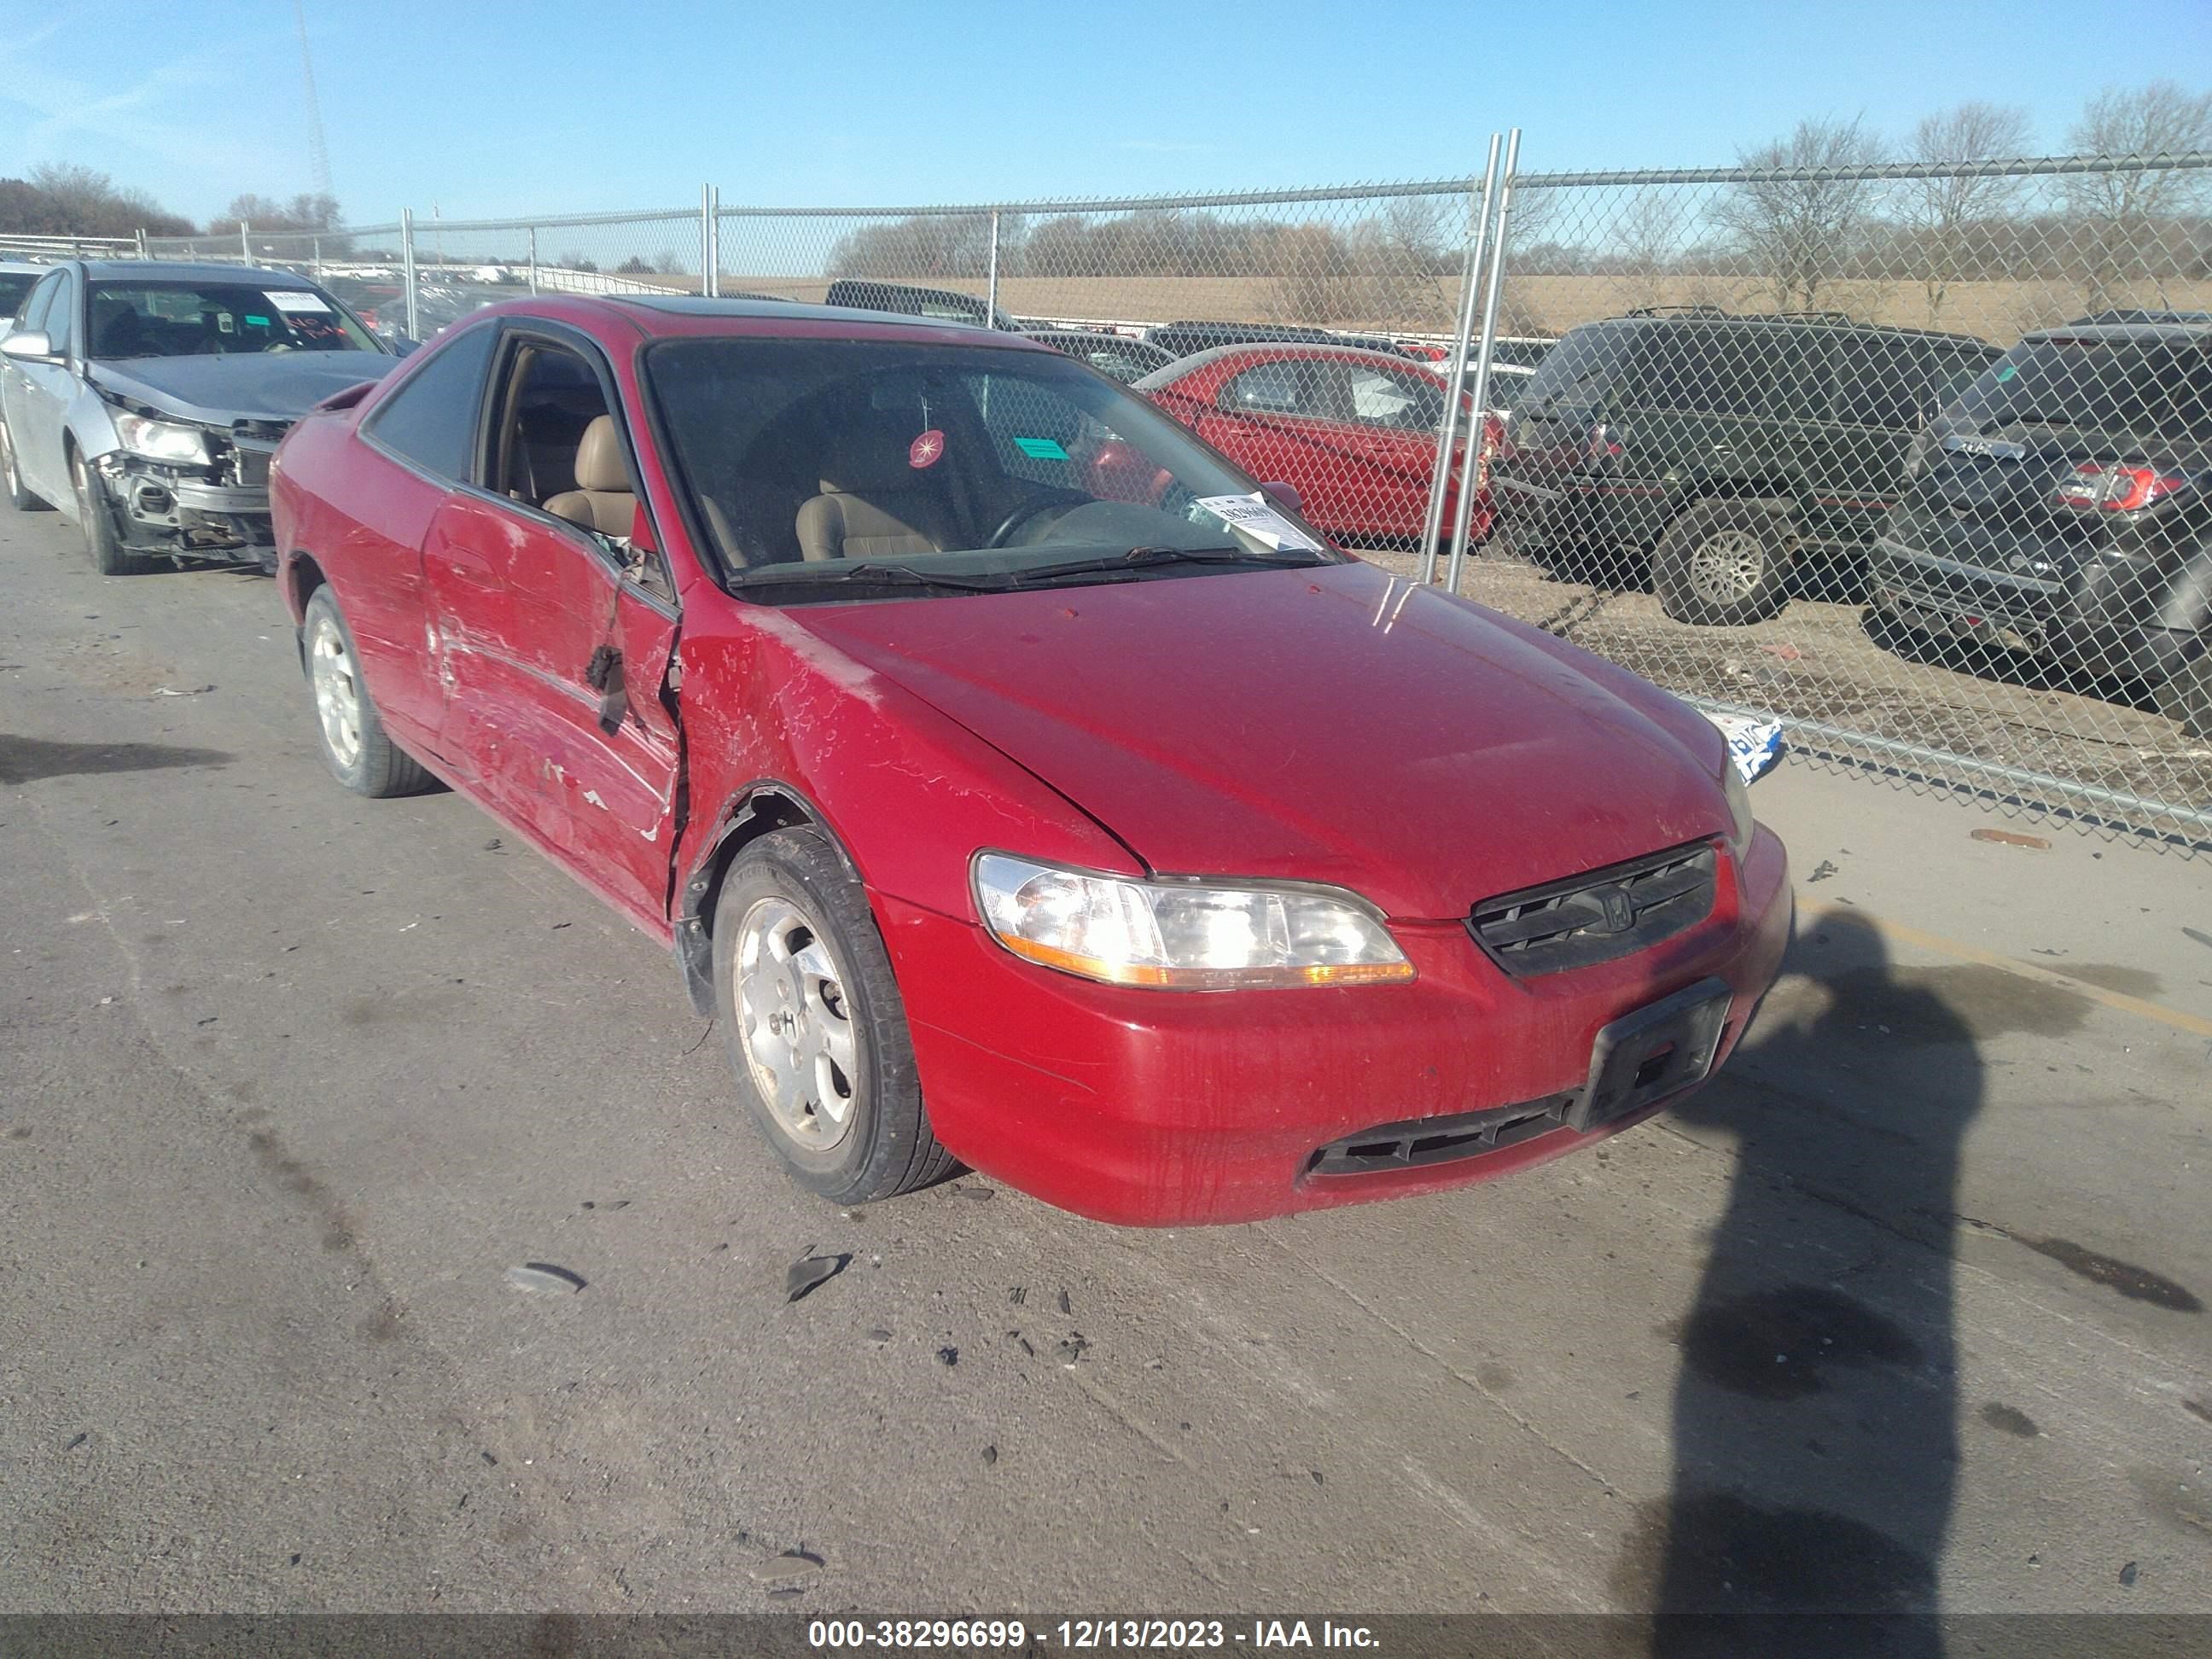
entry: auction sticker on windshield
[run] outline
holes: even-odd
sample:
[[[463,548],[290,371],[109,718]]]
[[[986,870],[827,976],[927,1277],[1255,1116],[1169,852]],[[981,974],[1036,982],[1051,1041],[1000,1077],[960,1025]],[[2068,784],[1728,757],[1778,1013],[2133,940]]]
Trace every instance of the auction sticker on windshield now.
[[[311,293],[295,291],[269,291],[268,297],[278,309],[289,313],[327,313],[331,307],[319,296]]]
[[[1259,493],[1254,495],[1198,497],[1194,504],[1224,521],[1231,527],[1252,536],[1266,545],[1278,550],[1291,549],[1318,552],[1324,550],[1322,546],[1286,519]]]

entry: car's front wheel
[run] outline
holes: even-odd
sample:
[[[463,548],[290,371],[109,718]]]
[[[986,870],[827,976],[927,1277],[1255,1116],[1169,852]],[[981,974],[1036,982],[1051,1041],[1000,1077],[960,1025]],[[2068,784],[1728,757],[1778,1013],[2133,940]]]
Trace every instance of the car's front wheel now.
[[[5,493],[11,507],[20,512],[46,510],[51,505],[23,485],[12,434],[3,422],[0,423],[0,483],[4,483]]]
[[[81,452],[72,450],[69,459],[80,526],[93,566],[101,575],[116,576],[137,574],[149,568],[148,561],[125,549],[118,532],[104,487],[94,478]]]
[[[1698,502],[1676,519],[1652,551],[1651,581],[1665,613],[1679,621],[1705,626],[1742,626],[1771,618],[1786,604],[1786,574],[1796,551],[1796,538],[1787,519],[1775,512],[1738,501],[1719,500]]]
[[[367,797],[383,798],[423,793],[437,786],[430,774],[391,740],[362,678],[355,642],[329,585],[317,587],[306,607],[302,629],[303,663],[316,708],[319,748],[327,769],[348,789]]]
[[[828,842],[811,829],[775,830],[744,848],[726,872],[715,906],[713,940],[716,998],[740,1092],[762,1132],[799,1184],[837,1203],[854,1204],[888,1198],[939,1180],[956,1166],[933,1133],[925,1111],[901,995],[865,893]]]

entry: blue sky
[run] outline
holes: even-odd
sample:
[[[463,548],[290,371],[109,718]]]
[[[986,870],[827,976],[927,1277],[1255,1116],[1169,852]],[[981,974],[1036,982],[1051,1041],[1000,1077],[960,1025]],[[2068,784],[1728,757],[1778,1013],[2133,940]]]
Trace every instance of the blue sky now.
[[[1893,136],[1921,115],[1972,97],[2026,106],[2040,149],[2057,149],[2087,94],[2166,74],[2212,82],[2212,6],[2197,0],[2130,3],[1863,3],[1519,4],[1122,0],[1117,4],[875,3],[695,4],[306,0],[336,191],[356,224],[440,207],[446,217],[686,204],[712,179],[728,204],[936,202],[1425,178],[1476,170],[1490,129],[1520,124],[1526,168],[1722,164],[1808,115],[1857,115]],[[33,26],[0,28],[0,177],[55,159],[88,162],[197,220],[216,214],[238,191],[286,196],[313,186],[290,0],[57,0]]]

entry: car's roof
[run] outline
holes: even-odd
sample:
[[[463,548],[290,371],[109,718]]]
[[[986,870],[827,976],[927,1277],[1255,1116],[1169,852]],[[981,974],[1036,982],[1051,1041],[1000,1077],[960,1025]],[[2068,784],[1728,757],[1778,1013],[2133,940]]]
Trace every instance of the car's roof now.
[[[154,277],[169,278],[181,282],[219,283],[274,279],[313,285],[313,280],[297,271],[283,268],[212,262],[203,263],[161,260],[79,260],[86,276],[94,280],[118,280]]]
[[[1205,368],[1234,357],[1264,356],[1272,358],[1367,361],[1404,368],[1422,366],[1419,362],[1396,354],[1348,344],[1310,341],[1255,341],[1228,343],[1183,356],[1155,373],[1157,385],[1178,380]]]
[[[2212,313],[2196,312],[2108,313],[2034,331],[2022,337],[2022,345],[2052,339],[2154,343],[2179,346],[2212,343]]]
[[[698,336],[715,331],[701,325],[719,321],[791,325],[793,333],[812,337],[880,337],[884,329],[897,329],[906,338],[1000,346],[1027,351],[1048,351],[1018,331],[985,328],[973,322],[919,317],[914,314],[758,298],[716,298],[672,294],[574,295],[550,293],[501,301],[495,308],[499,314],[574,317],[579,313],[620,319],[646,334]],[[777,330],[755,327],[732,331],[751,336],[775,333]]]
[[[1997,349],[1991,342],[1970,334],[1898,326],[1860,321],[1836,313],[1809,313],[1764,314],[1729,313],[1694,309],[1646,314],[1632,313],[1587,324],[1582,327],[1658,330],[1682,327],[1735,327],[1813,330],[1922,338]]]

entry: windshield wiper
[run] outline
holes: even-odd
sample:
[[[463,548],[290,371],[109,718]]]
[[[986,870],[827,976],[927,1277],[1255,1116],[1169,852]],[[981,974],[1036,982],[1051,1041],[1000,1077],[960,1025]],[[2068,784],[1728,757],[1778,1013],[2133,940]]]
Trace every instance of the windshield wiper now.
[[[977,592],[1003,592],[1007,580],[1001,577],[975,578],[921,571],[907,566],[865,563],[823,565],[793,571],[788,564],[733,576],[729,585],[733,589],[811,588],[821,585],[863,584],[923,587]]]
[[[1310,566],[1326,562],[1319,555],[1307,551],[1267,553],[1227,545],[1194,549],[1159,546],[1138,546],[1119,556],[1043,566],[1018,573],[1010,579],[1018,585],[1044,581],[1076,574],[1131,572],[1134,568],[1181,563],[1212,565],[1240,564],[1282,568]]]

